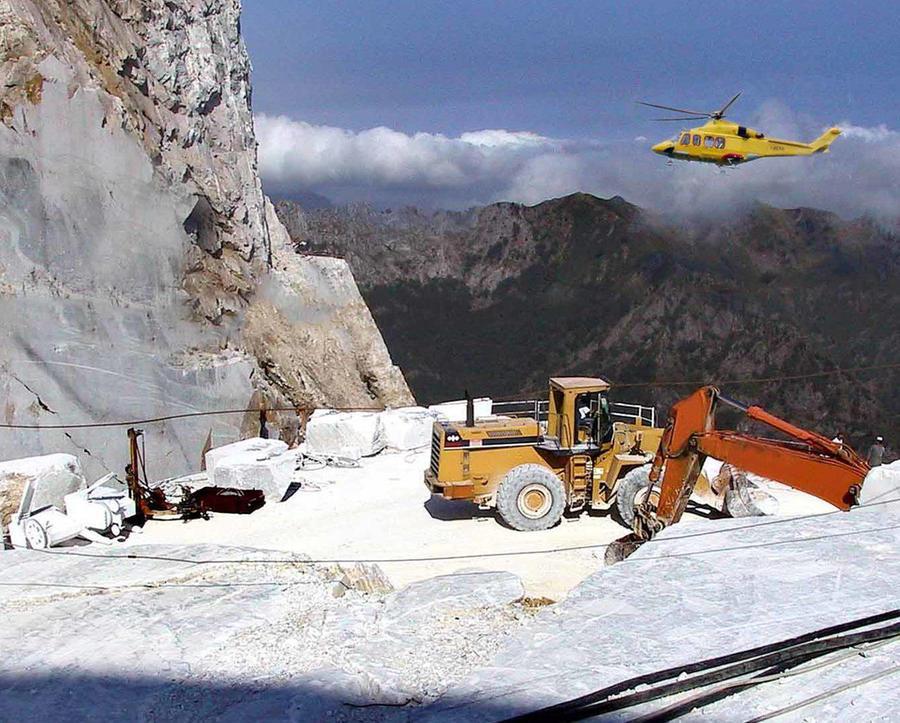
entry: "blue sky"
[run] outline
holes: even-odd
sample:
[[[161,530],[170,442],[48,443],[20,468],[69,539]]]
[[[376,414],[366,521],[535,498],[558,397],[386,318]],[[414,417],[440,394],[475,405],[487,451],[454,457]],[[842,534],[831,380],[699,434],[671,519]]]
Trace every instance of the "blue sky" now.
[[[292,137],[289,126],[264,125],[260,136],[264,181],[280,188],[307,187],[344,200],[410,201],[457,206],[516,195],[527,202],[581,184],[586,191],[607,192],[620,182],[625,196],[638,182],[624,177],[631,158],[637,172],[657,175],[664,160],[649,155],[635,138],[659,139],[678,129],[650,121],[655,112],[634,104],[638,99],[712,110],[740,89],[744,92],[731,117],[775,133],[815,134],[831,123],[849,123],[863,130],[900,130],[900,2],[733,2],[708,4],[665,2],[426,2],[298,2],[294,0],[245,0],[242,27],[253,65],[254,112],[266,120],[281,116],[299,124]],[[484,130],[502,130],[525,135],[491,140],[487,163],[471,157],[470,146],[483,147],[483,136],[441,145]],[[869,151],[885,141],[900,160],[900,138],[885,134],[865,137]],[[831,157],[859,158],[852,136],[837,142]],[[411,172],[379,159],[393,148],[419,169]],[[424,173],[420,165],[449,161],[447,177]],[[890,183],[894,162],[876,164],[880,184]],[[381,126],[399,135],[360,138],[356,135]],[[684,171],[692,178],[709,178],[709,169]],[[439,142],[416,146],[416,133]],[[546,170],[552,176],[543,190],[537,177]],[[863,169],[847,166],[848,178],[856,178]],[[522,169],[538,156],[544,159],[536,168]],[[832,182],[839,169],[831,169],[823,183]],[[326,170],[330,152],[339,162]],[[342,134],[318,132],[323,128],[342,130]],[[316,157],[302,158],[312,146]]]

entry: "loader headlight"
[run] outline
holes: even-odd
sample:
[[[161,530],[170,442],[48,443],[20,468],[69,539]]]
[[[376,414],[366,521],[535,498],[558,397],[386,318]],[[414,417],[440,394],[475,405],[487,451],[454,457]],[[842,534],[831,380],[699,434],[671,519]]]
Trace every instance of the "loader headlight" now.
[[[466,446],[467,442],[462,438],[460,434],[456,429],[451,427],[446,429],[444,441],[446,447],[451,448]]]

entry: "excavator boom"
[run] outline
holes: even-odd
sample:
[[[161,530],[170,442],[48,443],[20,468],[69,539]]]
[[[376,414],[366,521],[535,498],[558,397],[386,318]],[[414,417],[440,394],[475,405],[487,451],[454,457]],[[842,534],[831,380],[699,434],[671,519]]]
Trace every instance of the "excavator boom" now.
[[[654,505],[650,494],[635,516],[635,535],[646,540],[664,527],[678,522],[683,514],[707,456],[726,462],[738,468],[778,481],[822,499],[845,511],[856,504],[863,481],[869,470],[868,465],[852,449],[785,421],[756,406],[746,406],[722,396],[715,387],[705,386],[673,405],[665,432],[650,473],[651,483],[659,485],[658,502]],[[732,431],[716,430],[715,413],[719,403],[724,403],[743,411],[750,418],[774,428],[791,439],[787,441],[775,440]]]

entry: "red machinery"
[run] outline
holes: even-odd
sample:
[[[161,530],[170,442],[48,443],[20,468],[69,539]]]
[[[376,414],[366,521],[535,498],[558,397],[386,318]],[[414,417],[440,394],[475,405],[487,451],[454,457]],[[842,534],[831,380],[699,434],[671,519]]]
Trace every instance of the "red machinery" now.
[[[735,467],[778,481],[822,499],[841,509],[848,509],[857,502],[863,481],[870,468],[851,448],[786,422],[757,406],[746,406],[722,396],[716,387],[705,386],[673,405],[663,437],[650,472],[651,484],[659,487],[658,495],[648,495],[636,512],[633,531],[639,539],[646,540],[665,527],[680,521],[707,456],[729,463]],[[764,438],[734,431],[715,429],[715,414],[719,402],[739,409],[752,419],[770,426],[790,438],[786,441]]]

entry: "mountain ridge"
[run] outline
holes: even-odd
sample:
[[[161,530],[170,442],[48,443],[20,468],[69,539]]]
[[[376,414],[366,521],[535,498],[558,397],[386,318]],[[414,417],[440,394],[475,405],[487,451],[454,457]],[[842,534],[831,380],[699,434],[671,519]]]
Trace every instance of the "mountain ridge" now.
[[[420,400],[459,396],[464,389],[497,396],[540,394],[550,374],[603,374],[620,383],[756,379],[891,363],[900,351],[898,316],[900,249],[896,230],[870,219],[846,220],[821,209],[780,209],[759,204],[736,216],[674,221],[647,212],[619,197],[603,199],[582,192],[530,206],[505,202],[460,212],[382,211],[358,206],[306,211],[289,202],[276,202],[276,210],[293,238],[310,251],[345,256],[393,354]],[[842,429],[861,444],[876,432],[896,439],[898,432],[896,370],[739,386],[730,393],[751,398],[793,420],[831,435]],[[644,399],[664,409],[689,388],[676,385],[644,388]]]

